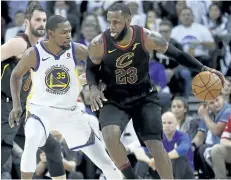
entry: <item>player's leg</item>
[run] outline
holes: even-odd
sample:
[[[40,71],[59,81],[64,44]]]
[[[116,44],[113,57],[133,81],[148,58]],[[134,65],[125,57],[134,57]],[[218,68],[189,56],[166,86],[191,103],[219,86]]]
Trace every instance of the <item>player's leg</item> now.
[[[45,127],[40,118],[36,116],[32,115],[29,115],[25,126],[25,135],[26,139],[25,142],[24,149],[21,160],[21,178],[24,179],[31,179],[36,169],[36,154],[38,147],[44,146],[45,143],[47,138],[46,136],[46,132]]]
[[[104,174],[107,179],[123,179],[122,173],[120,172],[111,159],[104,148],[104,147],[101,141],[94,135],[95,137],[95,142],[93,145],[87,146],[81,149],[82,152],[87,155],[94,164],[103,171]]]
[[[110,155],[113,160],[119,169],[120,169],[126,179],[133,179],[137,178],[137,176],[132,168],[127,156],[126,150],[124,146],[120,141],[121,135],[130,118],[128,114],[114,105],[110,104],[106,104],[103,108],[100,109],[100,114],[99,119],[102,130],[102,133],[105,144]]]
[[[160,175],[161,179],[171,179],[173,178],[172,167],[170,159],[166,151],[165,150],[161,141],[162,139],[162,129],[161,112],[161,108],[159,104],[159,100],[157,96],[157,92],[151,92],[142,103],[133,110],[134,114],[133,115],[133,121],[134,127],[136,131],[140,136],[146,145],[149,151],[154,158],[155,160],[156,169]]]
[[[50,134],[46,141],[45,145],[42,147],[41,148],[42,151],[45,152],[47,161],[47,167],[50,174],[53,180],[54,179],[66,179],[65,169],[64,168],[62,160],[63,159],[61,153],[61,146],[59,142]]]

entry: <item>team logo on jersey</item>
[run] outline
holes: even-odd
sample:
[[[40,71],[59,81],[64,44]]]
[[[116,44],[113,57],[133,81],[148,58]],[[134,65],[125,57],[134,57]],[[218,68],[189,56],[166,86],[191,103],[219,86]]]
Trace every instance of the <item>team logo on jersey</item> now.
[[[54,66],[53,66],[46,71],[45,82],[45,83],[47,87],[46,91],[53,94],[60,95],[66,94],[69,89],[70,89],[69,84],[70,84],[70,80],[69,69],[63,65],[56,65]]]
[[[67,58],[71,58],[71,57],[70,53],[67,53]]]
[[[133,49],[131,50],[135,50],[136,48],[140,43],[136,43],[133,45]]]
[[[116,67],[119,68],[124,68],[128,66],[132,63],[132,61],[134,60],[130,59],[134,57],[134,53],[133,52],[129,52],[125,54],[124,54],[118,58],[116,60]]]

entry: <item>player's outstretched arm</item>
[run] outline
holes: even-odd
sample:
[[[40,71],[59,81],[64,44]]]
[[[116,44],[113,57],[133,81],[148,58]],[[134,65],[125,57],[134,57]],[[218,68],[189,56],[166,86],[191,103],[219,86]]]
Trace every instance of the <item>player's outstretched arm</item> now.
[[[27,49],[20,60],[17,65],[14,69],[11,75],[10,82],[11,92],[13,104],[13,109],[10,114],[9,117],[9,123],[12,128],[14,125],[14,121],[18,122],[22,112],[21,106],[20,93],[22,85],[22,79],[23,75],[27,72],[32,68],[35,69],[37,64],[36,52],[35,51],[33,47]]]
[[[98,109],[101,107],[103,107],[103,105],[102,101],[106,101],[107,100],[104,96],[103,92],[101,92],[98,86],[99,85],[100,75],[100,67],[104,54],[104,45],[102,35],[100,34],[92,40],[88,47],[89,56],[87,60],[86,77],[87,81],[89,85],[90,91],[90,95],[91,107],[92,111],[100,110]]]
[[[144,29],[144,43],[145,47],[148,52],[152,52],[154,50],[160,52],[173,59],[178,63],[185,66],[186,67],[197,72],[206,71],[210,71],[217,74],[220,78],[222,81],[223,87],[225,83],[225,79],[222,73],[216,70],[205,66],[195,58],[189,54],[176,48],[176,47],[166,41],[166,40],[162,35],[157,32],[151,32],[150,30]]]
[[[22,38],[20,37],[16,37],[18,38],[13,38],[6,42],[5,44],[1,45],[1,61],[3,61],[9,58],[14,56],[18,56],[22,54],[27,49],[27,45],[26,41]]]

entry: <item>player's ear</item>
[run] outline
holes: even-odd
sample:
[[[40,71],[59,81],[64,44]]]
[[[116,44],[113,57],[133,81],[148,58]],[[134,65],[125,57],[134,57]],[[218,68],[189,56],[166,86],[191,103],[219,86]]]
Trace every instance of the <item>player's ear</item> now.
[[[48,30],[48,37],[53,37],[53,33],[55,33],[51,30]]]
[[[25,18],[24,20],[24,24],[27,26],[29,26],[30,22],[29,23],[29,19]]]
[[[131,15],[128,15],[127,18],[128,23],[130,24],[131,22]]]

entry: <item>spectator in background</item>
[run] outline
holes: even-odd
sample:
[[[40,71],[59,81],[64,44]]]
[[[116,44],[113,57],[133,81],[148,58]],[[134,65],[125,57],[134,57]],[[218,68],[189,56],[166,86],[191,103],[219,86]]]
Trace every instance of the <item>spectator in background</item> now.
[[[179,25],[181,11],[185,8],[187,7],[186,4],[186,2],[181,0],[177,0],[176,3],[176,14],[178,18],[178,23]]]
[[[231,114],[230,116],[225,129],[221,137],[221,143],[214,146],[213,147],[211,152],[212,164],[213,166],[213,170],[215,174],[215,178],[220,179],[228,179],[227,175],[226,166],[225,164],[227,163],[231,164]]]
[[[157,16],[163,19],[167,19],[167,20],[171,21],[174,26],[178,24],[178,18],[176,12],[176,2],[174,1],[154,1],[153,3],[152,1],[154,8],[155,13],[156,11]],[[152,7],[150,7],[150,4],[148,10],[152,9]],[[145,3],[144,3],[145,5],[147,4]]]
[[[133,0],[135,1],[124,1],[127,5],[130,10],[132,19],[131,20],[131,25],[138,25],[143,27],[145,26],[145,22],[146,16],[145,14],[140,12],[139,14],[138,10],[139,12],[139,6],[142,6],[142,0],[140,4],[139,2],[141,1],[137,0]]]
[[[76,31],[76,27],[78,23],[79,24],[78,14],[76,5],[75,1],[66,1],[60,0],[58,1],[47,1],[46,4],[46,10],[48,17],[48,18],[52,15],[60,15],[68,19],[68,20],[71,24],[72,28],[72,35],[73,37]]]
[[[192,142],[193,148],[195,151],[194,157],[195,163],[194,161],[195,169],[198,170],[202,170],[203,173],[198,175],[201,178],[213,178],[214,175],[212,170],[210,166],[209,167],[210,163],[211,156],[210,151],[211,153],[211,147],[215,145],[215,144],[219,144],[221,135],[222,134],[224,130],[229,117],[231,113],[231,105],[226,103],[225,102],[223,96],[219,95],[215,100],[211,101],[206,104],[202,104],[199,106],[198,113],[201,117],[201,123],[197,133]],[[205,144],[202,143],[205,142]]]
[[[194,169],[193,164],[193,155],[191,149],[191,141],[188,135],[181,132],[177,130],[178,123],[176,119],[174,114],[171,112],[167,112],[162,115],[163,133],[163,140],[162,140],[165,150],[167,151],[170,158],[172,162],[173,170],[173,175],[175,179],[194,179],[193,170]]]
[[[147,13],[146,21],[145,24],[145,28],[149,29],[149,30],[158,32],[159,31],[159,27],[161,22],[161,19],[159,18],[157,18],[157,16],[154,10],[149,10]]]
[[[225,65],[228,66],[231,61],[226,58],[230,58],[230,49],[229,45],[228,45],[231,39],[231,25],[229,25],[229,21],[228,16],[227,14],[222,14],[221,10],[218,4],[216,3],[214,3],[209,6],[209,11],[206,16],[205,14],[202,19],[202,24],[206,26],[211,32],[214,38],[217,45],[217,57],[218,55],[217,61],[221,59],[222,59],[226,62]],[[220,66],[218,63],[218,67],[220,67]]]
[[[1,45],[5,43],[4,34],[5,34],[6,26],[6,22],[4,18],[2,16],[1,19]]]
[[[6,30],[5,37],[5,42],[6,42],[10,39],[24,32],[25,31],[24,18],[25,18],[24,13],[23,11],[20,11],[16,12],[14,20],[14,21],[15,22],[8,26],[13,26],[9,28]]]
[[[194,16],[194,21],[197,23],[201,23],[202,21],[202,17],[207,14],[209,7],[212,3],[212,0],[185,0],[186,4],[186,6],[190,8],[190,10],[191,8]]]
[[[60,133],[56,131],[54,131],[51,133],[56,139],[56,140],[60,142],[61,146],[61,151],[63,159],[63,165],[67,175],[67,179],[83,179],[83,174],[80,172],[76,172],[76,165],[77,167],[80,163],[79,159],[77,159],[78,155],[79,152],[71,151],[69,149],[65,141]],[[50,177],[48,170],[47,172],[47,167],[46,162],[47,164],[46,158],[46,154],[40,149],[38,149],[37,154],[37,165],[35,173],[36,177],[36,179],[38,178],[42,179],[45,178]]]
[[[164,65],[167,78],[167,83],[169,84],[172,94],[176,94],[180,91],[184,91],[178,95],[184,95],[185,98],[188,98],[189,95],[191,90],[191,75],[190,71],[182,66],[178,66],[178,65],[174,60],[170,59],[166,56],[161,53],[154,51],[153,54],[153,59]],[[171,22],[167,20],[163,20],[160,24],[159,29],[160,34],[164,36],[166,40],[175,46],[179,49],[182,50],[182,46],[177,41],[170,37],[172,26]],[[183,86],[183,89],[178,90],[180,89],[175,86]],[[180,82],[184,81],[183,82],[183,83]]]
[[[93,13],[86,13],[84,16],[82,24],[83,27],[83,25],[86,26],[90,26],[88,25],[92,26],[92,25],[96,28],[97,32],[100,32],[98,33],[102,32],[103,27],[100,25],[99,20],[97,15]]]
[[[164,66],[158,62],[154,60],[150,60],[149,63],[149,74],[153,83],[155,84],[157,89],[159,92],[163,90],[164,90],[164,89],[167,85],[165,70]]]
[[[78,42],[78,43],[85,44],[83,45],[88,46],[92,39],[98,35],[98,33],[99,35],[101,31],[99,25],[91,24],[90,22],[84,21],[83,22],[81,28],[81,37]]]
[[[214,50],[215,46],[214,40],[209,30],[204,26],[193,21],[194,18],[192,10],[189,8],[183,8],[180,14],[180,19],[182,23],[182,24],[177,26],[172,29],[171,37],[175,39],[176,41],[182,45],[184,51],[187,52],[193,56],[206,65],[211,67],[211,57],[209,54],[209,50]]]
[[[226,80],[226,85],[222,90],[222,94],[224,98],[225,102],[231,104],[231,80],[227,79]]]
[[[177,125],[177,130],[178,130],[189,135],[189,136],[192,140],[196,134],[197,130],[199,126],[199,123],[190,116],[188,116],[188,104],[187,100],[182,97],[175,97],[172,102],[171,107],[171,112],[174,113],[175,116],[177,120],[178,126]]]

